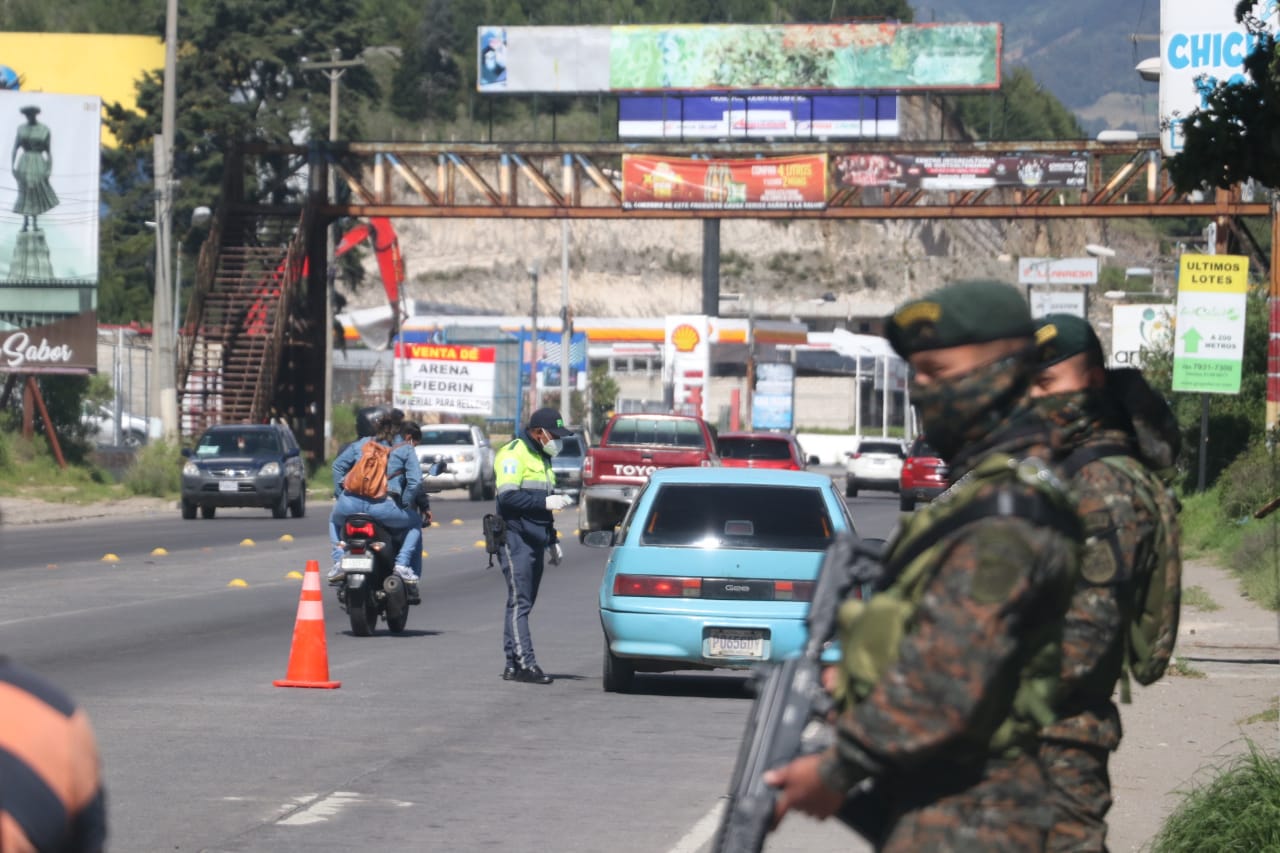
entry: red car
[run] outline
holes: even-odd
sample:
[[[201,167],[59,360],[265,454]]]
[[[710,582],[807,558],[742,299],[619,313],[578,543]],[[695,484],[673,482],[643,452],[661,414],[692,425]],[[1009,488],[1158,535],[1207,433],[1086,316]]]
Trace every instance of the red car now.
[[[946,464],[922,438],[916,438],[909,449],[907,458],[903,462],[899,485],[900,507],[904,512],[913,510],[917,501],[929,501],[941,494],[948,486],[947,478],[948,470]]]
[[[793,435],[782,433],[760,432],[727,432],[719,435],[717,445],[722,467],[762,468],[794,470],[805,470],[806,466],[804,455]]]

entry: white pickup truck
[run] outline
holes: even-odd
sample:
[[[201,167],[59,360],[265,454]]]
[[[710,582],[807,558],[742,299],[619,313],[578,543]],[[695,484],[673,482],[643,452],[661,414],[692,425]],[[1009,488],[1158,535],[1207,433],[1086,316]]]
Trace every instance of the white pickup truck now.
[[[492,500],[496,493],[496,477],[494,469],[494,450],[488,438],[480,428],[466,424],[437,424],[422,426],[422,438],[415,450],[424,471],[423,480],[424,488],[435,490],[455,488],[467,488],[472,501]],[[434,477],[426,474],[427,467],[439,458],[448,463],[447,471]]]

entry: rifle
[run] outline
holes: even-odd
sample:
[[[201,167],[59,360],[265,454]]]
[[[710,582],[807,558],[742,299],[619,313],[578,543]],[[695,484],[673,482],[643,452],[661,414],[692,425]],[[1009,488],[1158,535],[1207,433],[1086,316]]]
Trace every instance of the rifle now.
[[[812,720],[824,720],[835,705],[821,684],[822,656],[825,645],[835,634],[838,610],[856,583],[880,583],[883,573],[878,547],[848,535],[840,535],[827,550],[806,619],[807,637],[803,652],[757,673],[757,696],[750,714],[731,780],[728,798],[712,848],[715,853],[760,853],[773,819],[777,790],[763,782],[763,773],[796,758],[803,750],[803,732]]]

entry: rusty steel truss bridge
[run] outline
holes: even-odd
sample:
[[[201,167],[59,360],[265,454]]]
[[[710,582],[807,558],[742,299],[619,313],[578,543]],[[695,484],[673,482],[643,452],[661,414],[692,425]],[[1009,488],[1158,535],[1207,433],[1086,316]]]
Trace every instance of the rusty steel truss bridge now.
[[[340,218],[702,219],[711,227],[722,218],[845,220],[1068,219],[1203,217],[1217,221],[1220,252],[1233,235],[1239,250],[1271,273],[1273,306],[1278,295],[1277,266],[1240,221],[1246,217],[1271,217],[1273,253],[1280,243],[1270,200],[1245,200],[1238,189],[1190,196],[1174,190],[1156,139],[1128,141],[978,142],[863,141],[848,143],[558,143],[526,142],[456,143],[318,142],[308,147],[251,145],[227,155],[223,194],[208,241],[202,249],[196,289],[184,324],[178,380],[184,433],[219,420],[260,420],[275,416],[288,419],[313,458],[325,458],[321,419],[327,339],[327,226]],[[950,191],[840,187],[828,176],[828,203],[820,209],[628,209],[622,197],[622,159],[625,154],[716,159],[744,159],[820,154],[950,156],[1034,155],[1087,157],[1088,173],[1084,188],[994,188]],[[293,204],[260,204],[267,174],[304,190]],[[1280,372],[1280,336],[1273,335],[1272,372]],[[718,294],[704,286],[703,303],[714,312]],[[340,190],[333,199],[326,191],[330,170]],[[1280,376],[1271,378],[1280,399]]]

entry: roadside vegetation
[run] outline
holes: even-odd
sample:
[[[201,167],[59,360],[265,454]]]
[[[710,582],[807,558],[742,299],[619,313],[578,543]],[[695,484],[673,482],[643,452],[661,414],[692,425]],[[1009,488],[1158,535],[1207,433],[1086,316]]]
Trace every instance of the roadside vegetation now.
[[[1231,761],[1208,783],[1189,792],[1167,820],[1152,844],[1153,853],[1208,853],[1212,851],[1259,851],[1280,849],[1280,758],[1249,742],[1249,752]]]
[[[1181,602],[1185,606],[1193,607],[1204,612],[1213,612],[1221,609],[1221,605],[1217,603],[1203,587],[1197,586],[1183,588]]]

